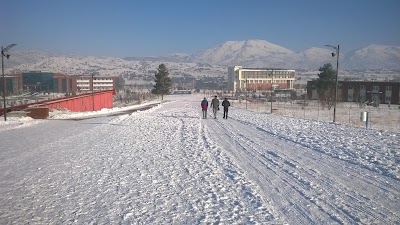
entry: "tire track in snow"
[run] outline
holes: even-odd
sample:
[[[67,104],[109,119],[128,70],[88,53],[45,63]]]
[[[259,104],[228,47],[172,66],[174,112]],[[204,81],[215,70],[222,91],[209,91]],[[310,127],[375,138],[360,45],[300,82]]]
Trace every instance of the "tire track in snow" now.
[[[292,188],[298,185],[294,183],[290,175],[283,174],[280,170],[276,169],[274,163],[264,159],[260,153],[261,150],[253,147],[251,143],[256,142],[254,133],[245,134],[251,137],[249,140],[243,139],[243,136],[236,132],[234,129],[222,127],[220,123],[216,123],[211,128],[222,137],[221,139],[223,140],[228,137],[232,138],[232,141],[222,143],[223,148],[232,156],[248,176],[247,177],[250,181],[254,182],[258,185],[265,200],[273,205],[278,212],[284,212],[281,216],[287,220],[291,224],[309,224],[316,221],[322,221],[323,218],[329,218],[329,215],[314,215],[309,213],[306,206],[298,208],[297,213],[292,213],[293,209],[297,207],[298,204],[304,204],[305,196],[298,192],[299,188],[295,189]],[[227,122],[221,122],[228,126],[231,121]],[[274,194],[270,194],[271,190],[276,190]],[[238,129],[244,129],[243,125]],[[271,173],[265,174],[264,172],[268,171]],[[280,178],[286,176],[286,178]]]
[[[280,219],[278,214],[274,213],[269,204],[264,202],[260,195],[257,191],[252,183],[248,182],[244,175],[242,171],[238,170],[238,167],[230,161],[226,154],[223,153],[223,149],[220,148],[219,144],[214,142],[215,138],[214,133],[208,129],[210,121],[205,121],[201,128],[201,137],[202,141],[212,156],[220,166],[227,179],[235,185],[232,187],[239,191],[241,195],[245,198],[245,202],[248,202],[249,205],[240,207],[246,211],[251,209],[256,211],[251,214],[259,217],[255,217],[255,223],[260,222],[263,224],[283,224],[282,220]],[[237,204],[241,204],[239,199]],[[236,212],[240,209],[235,209]]]
[[[282,182],[292,183],[293,187],[309,202],[308,205],[315,205],[330,216],[331,219],[339,223],[344,223],[343,219],[348,222],[353,223],[361,220],[368,223],[372,221],[387,221],[398,220],[398,215],[386,209],[378,210],[372,208],[371,203],[366,197],[346,187],[346,185],[341,183],[336,180],[330,180],[328,176],[316,177],[316,175],[321,176],[321,174],[311,173],[313,168],[318,168],[321,166],[313,162],[311,165],[312,160],[306,160],[304,164],[296,166],[298,157],[306,158],[297,153],[296,148],[302,148],[302,146],[294,146],[289,149],[285,150],[289,146],[285,141],[284,145],[280,146],[281,140],[271,137],[268,133],[260,131],[248,124],[241,124],[231,125],[237,123],[231,119],[229,122],[222,122],[227,128],[223,128],[219,127],[219,133],[225,132],[228,136],[237,138],[236,146],[241,145],[243,151],[254,151],[253,158],[264,157],[274,166],[268,167],[283,177],[289,177]],[[259,146],[260,143],[267,143],[264,141],[255,139],[256,136],[269,140],[272,146],[270,150],[263,146]],[[310,192],[307,188],[313,190],[321,187],[317,186],[313,187],[309,184],[318,185],[323,185],[324,195]],[[335,172],[335,166],[330,160],[323,166],[330,166]],[[246,157],[246,153],[241,155],[236,153],[242,161]],[[353,205],[345,202],[350,199],[357,199],[352,201]],[[335,198],[342,199],[343,203],[334,200]],[[292,180],[298,180],[294,186]],[[333,193],[329,191],[330,189],[338,191]],[[332,199],[324,199],[333,196],[333,201],[331,204]],[[272,168],[278,166],[279,170]],[[392,190],[393,195],[397,192]],[[249,160],[254,162],[254,158]],[[295,156],[288,157],[291,154]],[[344,175],[340,174],[338,178]],[[388,215],[390,219],[386,219]],[[229,143],[224,146],[229,146]],[[261,165],[266,163],[261,162]],[[288,154],[281,154],[285,152]],[[340,203],[340,205],[334,205]],[[313,167],[308,166],[313,165]]]
[[[306,147],[302,144],[285,139],[282,140],[279,135],[270,135],[271,133],[256,125],[246,122],[244,123],[266,133],[266,137],[274,141],[273,142],[289,144],[298,149],[309,158],[315,160],[309,160],[296,152],[300,151],[291,151],[287,152],[286,156],[294,155],[298,158],[302,158],[308,162],[303,164],[307,167],[309,165],[314,165],[314,169],[327,167],[331,168],[328,174],[333,174],[335,179],[333,180],[323,174],[324,178],[320,180],[323,182],[327,180],[335,184],[339,187],[332,187],[335,189],[344,190],[341,199],[357,199],[359,204],[355,207],[349,204],[345,201],[336,203],[343,206],[343,212],[349,212],[360,211],[360,218],[349,213],[348,215],[355,220],[368,220],[364,218],[372,217],[374,221],[388,221],[389,224],[391,220],[399,221],[399,214],[397,210],[400,206],[398,200],[400,195],[399,188],[399,183],[396,179],[392,179],[390,183],[387,180],[392,178],[386,177],[378,177],[369,170],[361,165],[358,168],[352,163],[347,160],[342,160],[320,151]],[[383,193],[374,198],[366,196],[372,193]],[[346,186],[353,183],[353,187],[349,188]],[[332,186],[328,181],[327,186]],[[346,174],[342,173],[346,170]],[[368,208],[371,210],[364,210]],[[377,208],[382,210],[375,210]]]

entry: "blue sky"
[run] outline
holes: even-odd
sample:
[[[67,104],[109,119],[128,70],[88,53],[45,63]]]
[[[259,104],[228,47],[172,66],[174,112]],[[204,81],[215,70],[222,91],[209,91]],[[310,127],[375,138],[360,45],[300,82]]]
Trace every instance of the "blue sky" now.
[[[400,46],[400,0],[339,0],[333,1],[315,0],[147,0],[39,0],[1,0],[0,45],[18,43],[17,49],[26,49],[100,56],[160,56],[175,52],[194,53],[217,45],[225,41],[234,40],[262,39],[295,51],[301,51],[311,47],[322,47],[326,44],[339,45],[345,51],[351,51],[371,44]]]

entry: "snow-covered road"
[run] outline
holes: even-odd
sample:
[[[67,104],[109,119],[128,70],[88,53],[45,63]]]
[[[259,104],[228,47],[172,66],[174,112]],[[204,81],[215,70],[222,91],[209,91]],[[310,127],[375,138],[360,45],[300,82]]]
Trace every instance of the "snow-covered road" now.
[[[268,114],[251,112],[231,107],[229,119],[201,119],[200,99],[166,102],[149,110],[123,115],[81,120],[49,120],[18,128],[0,130],[0,171],[0,224],[232,224],[400,224],[400,143],[399,134],[312,121],[294,119]]]

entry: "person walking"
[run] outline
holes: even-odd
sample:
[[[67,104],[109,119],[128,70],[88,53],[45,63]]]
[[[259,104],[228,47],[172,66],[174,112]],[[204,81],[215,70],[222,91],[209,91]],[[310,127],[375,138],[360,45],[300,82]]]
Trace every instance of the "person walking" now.
[[[216,95],[214,99],[212,101],[210,107],[214,108],[213,109],[214,119],[216,119],[216,115],[218,110],[219,110],[219,101],[217,97],[219,96]]]
[[[204,98],[201,102],[202,111],[203,117],[204,120],[205,118],[206,120],[207,116],[208,102],[206,98]]]
[[[226,119],[228,118],[228,109],[230,105],[230,103],[227,98],[228,97],[225,97],[221,105],[222,105],[224,110],[223,114],[223,118]]]

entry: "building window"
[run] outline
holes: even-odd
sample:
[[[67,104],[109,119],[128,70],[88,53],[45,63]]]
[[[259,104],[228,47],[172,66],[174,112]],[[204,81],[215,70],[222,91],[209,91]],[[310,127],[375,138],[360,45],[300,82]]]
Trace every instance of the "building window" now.
[[[366,86],[364,85],[360,85],[360,90],[365,90],[366,88]]]
[[[379,92],[379,86],[373,86],[373,91],[378,92]]]
[[[392,90],[392,86],[386,86],[386,91],[391,91]]]
[[[348,90],[353,90],[353,86],[351,85],[349,85],[348,88]]]

